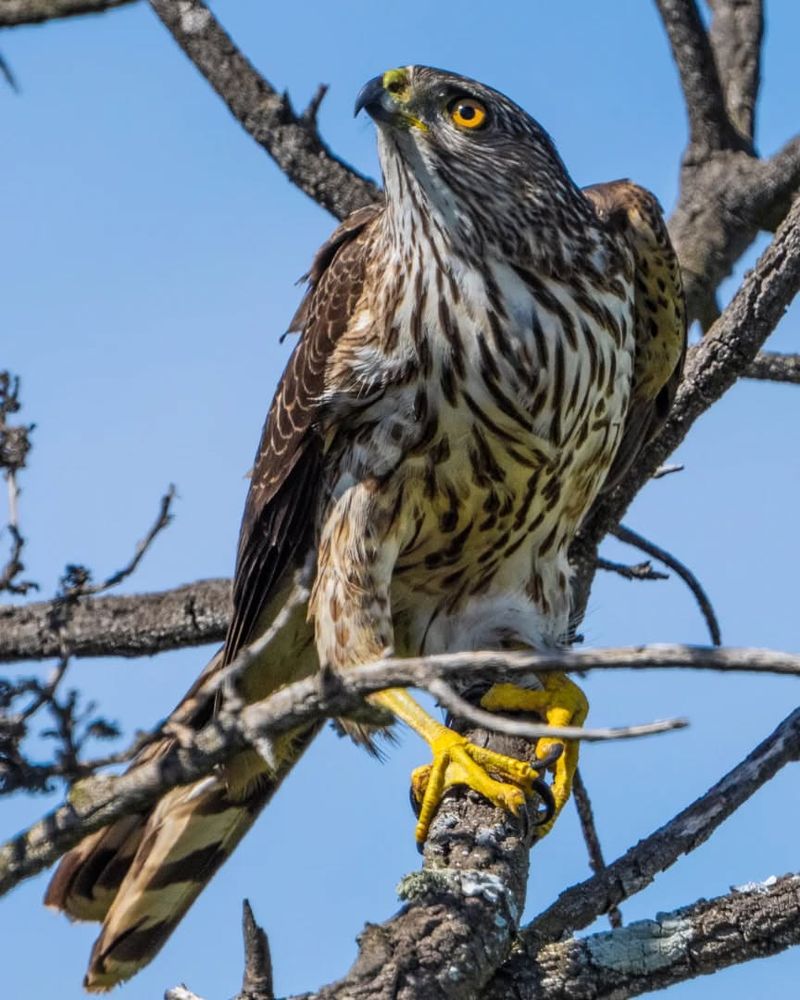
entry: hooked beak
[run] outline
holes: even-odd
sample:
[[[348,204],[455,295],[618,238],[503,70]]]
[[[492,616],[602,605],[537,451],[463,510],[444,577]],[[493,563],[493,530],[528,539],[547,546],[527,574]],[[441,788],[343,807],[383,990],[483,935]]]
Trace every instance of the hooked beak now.
[[[382,76],[377,76],[369,81],[362,87],[357,96],[354,108],[354,117],[363,109],[375,120],[384,121],[393,116],[394,101],[391,96],[384,88]]]
[[[362,87],[355,101],[354,115],[358,114],[361,110],[365,110],[375,122],[407,129],[413,127],[428,132],[428,126],[421,120],[406,110],[410,91],[406,70],[391,70],[370,80]]]

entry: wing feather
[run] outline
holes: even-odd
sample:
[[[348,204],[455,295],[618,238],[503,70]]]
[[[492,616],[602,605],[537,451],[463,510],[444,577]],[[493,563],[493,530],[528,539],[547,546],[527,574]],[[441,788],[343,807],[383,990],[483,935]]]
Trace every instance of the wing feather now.
[[[286,569],[303,558],[313,538],[315,514],[322,477],[323,442],[319,433],[320,399],[325,383],[326,366],[337,342],[347,328],[351,313],[362,292],[371,225],[383,209],[381,203],[358,210],[340,225],[317,253],[307,277],[310,287],[288,329],[302,334],[281,380],[266,421],[256,457],[241,527],[233,589],[233,613],[225,643],[224,662],[228,663],[251,638],[259,618]]]
[[[653,194],[628,180],[620,180],[583,188],[584,193],[593,205],[600,220],[611,229],[624,237],[633,253],[635,290],[634,311],[636,349],[630,403],[621,443],[604,484],[604,491],[612,489],[622,478],[647,442],[653,438],[666,419],[681,377],[686,348],[686,314],[683,289],[678,259],[670,241],[660,204]]]

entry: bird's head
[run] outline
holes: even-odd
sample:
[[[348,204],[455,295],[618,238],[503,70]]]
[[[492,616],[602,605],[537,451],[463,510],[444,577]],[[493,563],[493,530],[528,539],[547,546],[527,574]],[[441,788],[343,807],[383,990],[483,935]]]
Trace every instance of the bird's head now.
[[[389,211],[413,212],[415,207],[439,218],[449,232],[460,231],[465,241],[499,243],[506,253],[515,253],[522,229],[551,228],[554,214],[570,213],[582,201],[546,132],[530,115],[502,94],[482,84],[456,74],[424,66],[409,66],[388,71],[366,83],[357,97],[355,111],[365,110],[378,125],[380,155]]]

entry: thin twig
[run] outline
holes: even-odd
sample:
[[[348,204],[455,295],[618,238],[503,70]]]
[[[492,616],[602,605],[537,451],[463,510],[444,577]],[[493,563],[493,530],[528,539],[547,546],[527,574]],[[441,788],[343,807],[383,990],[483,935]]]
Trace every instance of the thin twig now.
[[[655,581],[669,579],[668,575],[654,570],[650,561],[643,562],[638,564],[630,565],[614,562],[598,556],[597,567],[601,571],[612,572],[628,580],[642,580]]]
[[[610,531],[618,540],[637,548],[673,569],[687,585],[696,599],[709,630],[712,645],[721,646],[721,633],[717,617],[712,605],[697,577],[682,563],[670,553],[646,539],[636,532],[621,523]]]
[[[446,682],[434,678],[425,683],[424,688],[449,712],[484,729],[532,740],[549,737],[578,740],[590,742],[635,738],[662,733],[687,727],[688,723],[685,719],[673,719],[645,724],[614,728],[591,728],[575,726],[552,726],[545,723],[535,723],[513,719],[481,709],[462,698]]]
[[[158,534],[169,525],[172,520],[171,507],[176,494],[175,486],[170,484],[167,491],[161,498],[157,517],[145,536],[136,545],[133,556],[125,566],[113,573],[102,582],[96,584],[82,583],[68,590],[65,594],[66,598],[96,596],[113,588],[133,574]]]
[[[580,769],[576,769],[573,779],[572,797],[575,804],[588,854],[590,867],[595,874],[600,874],[606,867],[597,829],[590,797],[582,776]],[[622,915],[620,909],[615,905],[609,909],[607,916],[612,928],[622,927]]]

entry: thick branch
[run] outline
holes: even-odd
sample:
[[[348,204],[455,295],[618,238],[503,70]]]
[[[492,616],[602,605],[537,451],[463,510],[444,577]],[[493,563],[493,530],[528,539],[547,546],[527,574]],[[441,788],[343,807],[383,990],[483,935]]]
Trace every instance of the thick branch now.
[[[667,869],[681,856],[695,849],[707,840],[717,827],[784,766],[800,757],[800,708],[786,718],[775,731],[705,794],[664,826],[633,847],[599,874],[564,891],[555,902],[529,925],[524,934],[528,947],[535,947],[556,940],[564,934],[587,927],[597,917],[649,885],[658,873]]]
[[[78,657],[115,656],[133,657],[154,654],[172,649],[223,641],[230,611],[230,580],[215,579],[203,581],[170,590],[142,595],[84,598],[76,604],[62,635],[51,627],[55,604],[49,601],[18,605],[0,605],[0,662],[15,662],[49,658],[60,655],[63,639],[68,643],[71,654]]]
[[[101,13],[136,1],[134,0],[0,0],[0,28],[41,22],[54,19],[84,14]]]
[[[279,94],[242,54],[201,0],[150,0],[151,6],[184,51],[224,101],[234,116],[252,137],[261,145],[293,183],[338,218],[343,218],[357,208],[374,201],[380,195],[375,185],[335,156],[319,137],[313,115],[296,115],[286,94]]]
[[[694,0],[656,0],[679,72],[689,117],[690,141],[686,156],[692,160],[703,158],[718,150],[746,148],[727,116],[721,85],[710,42]]]
[[[693,905],[612,931],[547,945],[536,952],[521,949],[508,961],[482,996],[482,1000],[603,1000],[642,995],[750,960],[776,954],[800,942],[800,876],[789,875],[763,883],[739,887],[726,896],[697,902]]]
[[[755,115],[760,79],[760,65],[764,23],[762,0],[708,0],[713,13],[710,31],[710,41],[724,96],[728,117],[741,136],[748,141],[752,141],[755,127]]]

